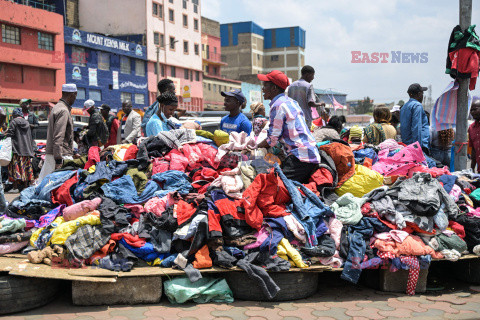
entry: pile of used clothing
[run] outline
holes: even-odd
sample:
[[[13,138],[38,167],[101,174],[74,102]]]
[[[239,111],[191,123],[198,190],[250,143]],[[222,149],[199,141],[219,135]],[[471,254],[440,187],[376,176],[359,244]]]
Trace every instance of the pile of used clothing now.
[[[427,266],[432,258],[445,258],[454,261],[467,252],[480,254],[480,204],[479,176],[469,172],[452,173],[424,155],[418,143],[407,146],[388,140],[376,147],[365,146],[354,151],[343,140],[319,144],[321,163],[305,185],[286,178],[279,165],[280,160],[265,150],[256,150],[254,156],[245,151],[255,143],[245,134],[230,134],[178,129],[139,141],[138,145],[118,145],[102,150],[92,146],[87,158],[70,161],[35,186],[26,189],[9,206],[0,223],[0,254],[22,251],[32,263],[61,264],[71,267],[90,265],[116,271],[128,271],[145,262],[153,267],[176,268],[184,270],[190,281],[195,282],[202,278],[199,269],[215,266],[228,269],[238,267],[255,279],[267,297],[273,298],[280,290],[266,271],[286,271],[293,267],[306,269],[315,263],[344,269],[341,278],[356,283],[363,269],[388,264],[392,270],[410,269],[408,293],[413,295],[419,268]]]

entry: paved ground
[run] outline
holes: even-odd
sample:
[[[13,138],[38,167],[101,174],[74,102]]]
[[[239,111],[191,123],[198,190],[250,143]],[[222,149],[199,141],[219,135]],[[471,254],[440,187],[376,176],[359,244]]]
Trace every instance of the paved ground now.
[[[43,307],[23,313],[12,315],[5,318],[10,320],[63,319],[93,320],[98,319],[136,320],[147,319],[181,319],[185,320],[202,319],[266,319],[270,320],[281,319],[353,319],[357,320],[380,319],[480,319],[480,286],[471,286],[467,284],[453,281],[444,287],[447,289],[441,292],[421,294],[410,297],[399,293],[386,293],[360,286],[350,285],[336,279],[332,281],[322,281],[325,285],[318,293],[307,299],[285,302],[264,302],[242,301],[238,300],[231,304],[196,304],[172,305],[164,298],[160,304],[152,305],[122,306],[104,306],[82,307],[72,305],[67,288],[58,299]]]

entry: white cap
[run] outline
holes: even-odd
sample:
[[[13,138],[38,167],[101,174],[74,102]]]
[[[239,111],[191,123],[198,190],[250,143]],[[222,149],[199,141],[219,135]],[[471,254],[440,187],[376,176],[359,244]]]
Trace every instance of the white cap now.
[[[93,100],[89,99],[90,100],[86,100],[84,103],[84,110],[87,110],[95,105],[95,102]]]
[[[391,110],[391,112],[401,111],[400,110],[401,107],[398,105],[394,105]]]
[[[77,92],[77,89],[76,84],[63,84],[62,87],[62,92]]]

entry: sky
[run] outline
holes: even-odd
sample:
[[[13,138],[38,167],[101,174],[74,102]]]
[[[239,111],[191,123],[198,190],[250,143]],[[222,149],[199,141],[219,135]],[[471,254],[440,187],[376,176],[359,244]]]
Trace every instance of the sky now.
[[[408,101],[407,89],[410,84],[417,82],[424,86],[432,85],[432,97],[434,102],[452,80],[445,72],[448,43],[452,29],[459,23],[459,5],[457,0],[355,0],[202,0],[202,16],[224,23],[244,21],[253,21],[264,28],[299,26],[306,30],[306,44],[305,53],[306,63],[314,67],[316,71],[314,87],[347,93],[347,100],[361,99],[368,96],[376,102],[397,102],[401,99]],[[388,63],[352,63],[352,51],[360,51],[367,54],[389,52]],[[400,51],[404,53],[427,53],[428,63],[392,63],[392,51]],[[473,1],[472,24],[480,23],[480,1]],[[473,93],[480,96],[480,84]]]

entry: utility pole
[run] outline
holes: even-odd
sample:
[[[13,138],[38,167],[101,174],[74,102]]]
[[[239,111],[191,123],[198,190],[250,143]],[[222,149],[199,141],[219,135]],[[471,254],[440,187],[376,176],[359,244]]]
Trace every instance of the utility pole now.
[[[467,144],[466,146],[467,139],[468,97],[469,83],[470,79],[457,79],[459,86],[457,100],[456,132],[455,139],[455,171],[463,170],[466,169],[467,161]],[[471,24],[472,6],[472,0],[459,0],[459,17],[461,30],[465,32]]]

